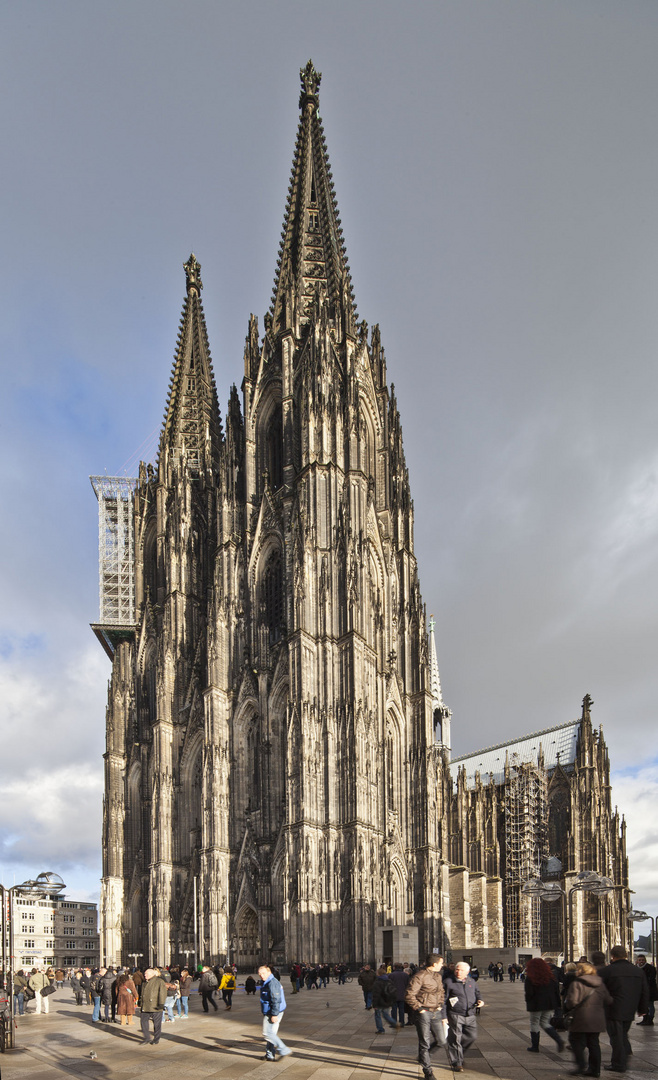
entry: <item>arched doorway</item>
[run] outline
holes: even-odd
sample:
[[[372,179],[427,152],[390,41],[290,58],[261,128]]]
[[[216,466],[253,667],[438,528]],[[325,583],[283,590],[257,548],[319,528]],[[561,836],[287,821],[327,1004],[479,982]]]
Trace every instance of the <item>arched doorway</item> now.
[[[255,910],[249,906],[244,906],[241,911],[236,921],[237,952],[236,962],[240,970],[255,971],[260,959],[259,946],[258,918]]]

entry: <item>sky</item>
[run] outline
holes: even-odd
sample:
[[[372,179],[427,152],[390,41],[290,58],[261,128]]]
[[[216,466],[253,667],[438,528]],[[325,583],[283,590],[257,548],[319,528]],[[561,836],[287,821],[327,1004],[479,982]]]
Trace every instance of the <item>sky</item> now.
[[[53,869],[81,899],[98,896],[105,703],[109,662],[88,626],[98,618],[97,509],[89,474],[135,475],[138,461],[155,457],[184,292],[183,263],[193,250],[202,265],[204,305],[222,410],[242,374],[242,352],[250,311],[262,318],[269,304],[298,118],[299,70],[311,56],[322,77],[320,101],[359,315],[379,325],[400,408],[415,511],[415,539],[423,598],[434,617],[443,695],[451,709],[454,755],[575,719],[587,692],[610,750],[614,801],[626,816],[634,905],[658,913],[658,752],[656,748],[658,547],[658,208],[658,4],[636,0],[486,0],[271,2],[6,0],[0,3],[0,238],[0,355],[4,405],[0,427],[0,878],[7,884]]]

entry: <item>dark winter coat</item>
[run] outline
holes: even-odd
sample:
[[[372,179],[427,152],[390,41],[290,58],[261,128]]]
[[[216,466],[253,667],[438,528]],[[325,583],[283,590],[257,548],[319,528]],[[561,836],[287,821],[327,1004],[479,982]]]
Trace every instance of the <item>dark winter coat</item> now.
[[[539,984],[532,982],[527,975],[524,985],[526,1008],[528,1012],[538,1012],[551,1011],[561,1007],[560,995],[557,981],[553,977],[548,984]]]
[[[631,1021],[637,1013],[643,1014],[647,1012],[649,1004],[648,982],[642,971],[638,967],[626,960],[620,959],[612,962],[602,971],[601,975],[606,987],[612,996],[613,1002],[606,1010],[607,1019],[617,1021]]]
[[[164,1006],[167,996],[167,987],[163,978],[156,974],[145,982],[142,989],[141,1002],[141,1007],[142,1013],[154,1013],[160,1011]]]
[[[407,973],[399,969],[395,969],[389,974],[389,979],[395,986],[398,1001],[404,1001],[405,996],[410,977]]]
[[[377,977],[376,972],[371,969],[367,971],[363,970],[358,977],[358,982],[364,992],[369,992],[372,990]]]
[[[467,1016],[475,1015],[476,1004],[481,998],[475,981],[468,976],[464,982],[452,976],[445,980],[444,986],[448,1016],[452,1013],[456,1015]],[[458,998],[454,1004],[449,1003],[451,998]]]
[[[591,1033],[602,1032],[606,1030],[606,1022],[605,1007],[611,1005],[613,1000],[599,975],[593,974],[577,976],[571,983],[566,994],[564,1005],[566,1011],[573,1016],[569,1031]]]
[[[108,972],[98,980],[97,987],[100,991],[101,999],[103,1005],[112,1005],[112,991],[116,978],[116,974]]]
[[[397,1000],[397,992],[395,987],[387,975],[376,977],[372,992],[372,1007],[376,1009],[389,1009],[395,1000]]]

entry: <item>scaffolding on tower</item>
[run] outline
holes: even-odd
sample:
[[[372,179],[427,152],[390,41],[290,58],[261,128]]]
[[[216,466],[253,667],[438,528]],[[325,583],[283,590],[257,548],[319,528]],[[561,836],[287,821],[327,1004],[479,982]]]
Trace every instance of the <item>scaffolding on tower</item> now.
[[[541,947],[541,914],[539,897],[522,894],[522,885],[532,878],[540,878],[545,855],[546,817],[546,780],[544,767],[530,762],[522,762],[515,753],[509,763],[509,778],[505,786],[505,842],[506,872],[505,876],[507,925],[507,946],[516,948]]]
[[[91,476],[90,481],[98,500],[99,512],[99,592],[100,620],[91,627],[112,660],[118,641],[133,638],[135,626],[135,572],[133,496],[138,481],[134,478],[124,477]]]

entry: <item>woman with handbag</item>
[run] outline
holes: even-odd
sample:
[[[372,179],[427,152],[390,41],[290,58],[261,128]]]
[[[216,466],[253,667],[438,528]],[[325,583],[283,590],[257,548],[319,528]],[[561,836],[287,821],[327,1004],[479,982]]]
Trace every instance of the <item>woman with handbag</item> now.
[[[595,967],[587,962],[580,962],[576,965],[575,976],[568,989],[565,1000],[566,1019],[569,1024],[569,1041],[576,1060],[576,1068],[572,1074],[600,1077],[601,1057],[599,1034],[606,1030],[605,1006],[612,1004],[613,999],[604,984]],[[589,1058],[588,1067],[585,1061],[585,1051],[587,1047]]]
[[[560,1052],[564,1049],[564,1042],[550,1022],[551,1015],[561,1004],[558,984],[548,964],[542,958],[533,958],[528,961],[526,968],[526,979],[524,985],[526,1008],[530,1015],[530,1028],[531,1046],[527,1048],[529,1052],[539,1053],[540,1031],[544,1030],[556,1043]]]

